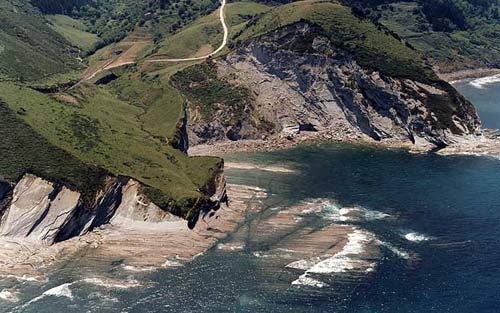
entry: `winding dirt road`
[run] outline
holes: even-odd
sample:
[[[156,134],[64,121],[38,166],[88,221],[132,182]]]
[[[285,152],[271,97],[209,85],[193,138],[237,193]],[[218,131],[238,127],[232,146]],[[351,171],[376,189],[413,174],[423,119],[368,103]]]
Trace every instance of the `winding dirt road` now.
[[[225,48],[227,44],[228,39],[229,31],[228,27],[225,21],[224,11],[226,4],[226,0],[222,0],[221,6],[219,10],[219,18],[224,32],[223,36],[223,40],[220,46],[214,51],[209,54],[203,56],[190,58],[170,59],[153,59],[144,61],[147,63],[170,62],[175,62],[196,61],[206,59],[215,55]]]
[[[223,40],[221,44],[217,49],[210,53],[206,55],[197,57],[187,58],[173,58],[175,59],[165,58],[153,59],[142,61],[145,63],[170,63],[196,61],[207,59],[215,55],[221,51],[226,47],[228,39],[229,33],[229,29],[226,23],[225,18],[225,14],[226,0],[221,0],[221,5],[219,9],[219,16],[220,22],[223,28]],[[101,66],[90,74],[83,78],[69,89],[70,90],[78,86],[84,82],[93,79],[97,75],[103,71],[127,65],[140,63],[136,61],[132,61],[124,62],[113,64],[117,59],[112,59]]]

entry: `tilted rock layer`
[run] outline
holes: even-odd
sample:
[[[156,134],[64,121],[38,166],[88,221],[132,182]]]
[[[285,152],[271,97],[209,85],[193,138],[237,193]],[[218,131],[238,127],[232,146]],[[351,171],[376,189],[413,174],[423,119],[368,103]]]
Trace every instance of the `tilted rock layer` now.
[[[157,206],[140,193],[140,183],[132,179],[108,177],[105,186],[96,196],[92,207],[86,206],[81,199],[81,193],[69,189],[64,186],[59,186],[34,175],[26,174],[15,186],[12,191],[8,191],[8,186],[3,187],[0,199],[0,237],[23,241],[46,246],[85,234],[101,226],[109,224],[126,223],[127,220],[133,220],[156,223],[171,218],[171,214]],[[213,203],[213,208],[217,208],[225,197],[225,181],[223,177],[216,177],[210,199]]]
[[[234,137],[234,131],[241,132],[243,139],[256,139],[263,135],[276,134],[292,136],[303,131],[320,131],[324,130],[356,132],[378,141],[389,139],[412,143],[420,141],[433,143],[438,146],[449,144],[453,137],[477,133],[481,123],[473,106],[446,83],[438,80],[427,83],[416,82],[408,79],[387,77],[377,72],[363,68],[347,54],[334,47],[326,37],[321,36],[316,26],[304,23],[299,23],[281,29],[271,34],[248,42],[246,46],[235,51],[217,62],[219,76],[231,82],[250,89],[254,97],[254,111],[251,117],[231,127],[211,132],[231,134],[228,138]],[[275,126],[267,133],[255,128],[250,121],[257,116]],[[217,114],[210,123],[217,126],[220,118]],[[196,131],[200,127],[195,123],[190,127]],[[308,44],[302,44],[305,38],[312,38]],[[189,138],[194,142],[200,142],[200,138]]]

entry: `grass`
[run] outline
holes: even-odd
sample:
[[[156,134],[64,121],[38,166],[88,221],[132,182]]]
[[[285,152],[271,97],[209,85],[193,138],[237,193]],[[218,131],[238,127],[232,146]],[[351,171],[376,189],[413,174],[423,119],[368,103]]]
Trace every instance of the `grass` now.
[[[380,15],[380,22],[386,27],[397,34],[403,39],[422,52],[440,66],[441,70],[445,72],[470,67],[490,66],[493,64],[500,64],[500,38],[498,34],[500,31],[500,25],[484,19],[479,21],[465,31],[456,30],[449,33],[432,31],[432,27],[424,17],[414,13],[418,3],[412,2],[406,3],[402,2],[379,7],[377,11]]]
[[[154,51],[154,55],[163,57],[176,58],[191,57],[205,55],[216,49],[221,44],[223,31],[219,18],[219,12],[215,11],[208,15],[198,19],[173,35],[167,37],[156,46]],[[230,36],[240,29],[253,17],[271,9],[268,6],[253,2],[237,2],[228,4],[225,10],[226,18],[226,22],[230,29]]]
[[[285,26],[300,22],[308,22],[320,26],[326,35],[336,47],[351,54],[358,63],[364,67],[379,71],[388,76],[412,79],[418,81],[427,82],[436,80],[437,78],[431,69],[423,64],[421,55],[407,47],[401,42],[392,36],[380,30],[370,21],[362,20],[354,16],[350,8],[335,2],[316,0],[307,0],[280,6],[273,9],[258,19],[253,21],[236,39],[240,43],[251,38],[258,37]]]
[[[151,74],[142,71],[138,72],[126,72],[117,80],[109,85],[117,94],[119,98],[143,109],[142,113],[138,115],[138,119],[143,129],[153,136],[165,138],[171,140],[175,137],[177,130],[177,123],[184,116],[183,107],[184,101],[179,92],[169,84],[169,75],[165,73],[162,77],[159,73]]]
[[[77,190],[83,193],[83,198],[89,203],[103,183],[103,180],[107,173],[99,168],[85,164],[67,152],[53,145],[49,142],[31,127],[20,119],[20,114],[24,114],[20,108],[17,114],[10,109],[3,101],[0,101],[0,114],[2,117],[2,123],[0,123],[0,135],[2,139],[0,143],[0,180],[15,181],[27,172],[38,175],[53,182],[63,184],[72,189]]]
[[[68,40],[72,44],[77,47],[78,47],[84,51],[88,51],[95,47],[100,40],[98,36],[94,34],[90,33],[86,31],[87,28],[82,21],[74,19],[68,16],[64,15],[49,15],[45,17],[50,22],[49,26],[55,31]]]
[[[53,145],[68,152],[85,163],[101,167],[116,175],[131,176],[157,190],[168,199],[164,204],[171,202],[182,203],[203,197],[201,191],[215,171],[219,170],[220,162],[219,158],[190,158],[181,152],[173,148],[160,138],[153,136],[143,128],[139,116],[144,113],[144,109],[120,99],[107,88],[85,85],[73,92],[73,98],[78,99],[79,105],[62,103],[47,95],[42,94],[25,87],[16,86],[10,83],[0,83],[0,93],[10,109],[15,112],[20,111],[24,113],[19,117]]]
[[[76,58],[78,54],[72,50],[70,43],[60,35],[48,27],[45,20],[41,14],[23,1],[19,0],[0,1],[0,75],[4,80],[8,79],[27,82],[45,79],[57,74],[64,73],[81,68]]]

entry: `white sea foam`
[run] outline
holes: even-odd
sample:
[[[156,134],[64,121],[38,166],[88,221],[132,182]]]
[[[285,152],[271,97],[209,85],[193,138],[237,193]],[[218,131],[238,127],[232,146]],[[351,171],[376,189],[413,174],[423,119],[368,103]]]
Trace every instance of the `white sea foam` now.
[[[471,85],[476,88],[481,89],[483,89],[488,85],[500,82],[500,74],[496,74],[496,75],[485,77],[473,80],[470,82],[468,83]]]
[[[32,299],[24,304],[23,304],[21,308],[24,308],[48,296],[63,297],[73,300],[73,295],[70,286],[74,284],[76,282],[71,282],[73,283],[66,283],[52,288],[46,291],[41,295]]]
[[[393,244],[381,241],[379,241],[380,245],[384,246],[397,256],[403,259],[407,259],[408,260],[412,258],[410,253],[400,248],[394,246]]]
[[[185,266],[181,263],[176,261],[170,260],[166,260],[162,265],[162,267],[166,268],[173,267],[180,267]]]
[[[10,290],[4,289],[1,291],[0,292],[0,299],[5,301],[12,302],[18,302],[19,300],[18,296],[18,292],[14,290]]]
[[[313,278],[309,277],[308,274],[304,274],[300,276],[299,277],[299,278],[291,283],[292,285],[303,286],[308,286],[312,287],[319,288],[327,287],[329,285],[325,283]]]
[[[274,257],[274,255],[268,254],[266,254],[261,251],[256,251],[258,252],[253,252],[252,255],[259,258],[267,258]]]
[[[122,265],[122,268],[127,271],[134,272],[151,272],[156,270],[157,268],[152,266],[140,267],[138,267],[130,265]]]
[[[217,249],[227,251],[237,251],[242,250],[244,249],[244,245],[233,243],[230,243],[226,244],[219,244],[217,245]]]
[[[28,282],[35,282],[44,283],[48,281],[49,280],[45,277],[37,277],[25,275],[20,276],[14,275],[9,275],[11,274],[7,275],[0,275],[0,278],[10,278],[15,279],[18,281],[23,282],[21,281]]]
[[[289,268],[297,269],[302,270],[307,270],[311,268],[315,264],[320,261],[318,258],[313,258],[315,259],[307,260],[300,260],[287,264],[286,267]]]
[[[362,257],[366,252],[366,248],[374,242],[378,244],[374,234],[355,228],[348,236],[348,240],[343,249],[332,256],[323,260],[317,258],[309,260],[302,260],[288,264],[286,267],[302,269],[306,269],[305,273],[292,283],[294,285],[304,285],[320,287],[318,283],[325,284],[310,277],[310,274],[330,274],[357,271],[369,272],[374,271],[377,264],[366,260]]]
[[[403,236],[406,240],[419,243],[419,242],[428,241],[434,239],[434,237],[428,236],[427,235],[415,232],[410,232],[403,235]]]
[[[136,288],[142,286],[137,280],[131,279],[125,280],[111,279],[94,277],[92,278],[86,278],[82,280],[83,282],[106,288],[119,289],[123,289]]]
[[[332,202],[328,202],[322,210],[326,218],[334,221],[345,222],[365,221],[369,221],[385,219],[390,217],[390,215],[379,211],[374,210],[370,210],[362,207],[357,206],[353,207],[341,207],[337,204]]]
[[[43,293],[43,295],[48,296],[65,297],[71,299],[73,299],[73,295],[70,286],[75,283],[66,283],[53,288],[48,290]]]

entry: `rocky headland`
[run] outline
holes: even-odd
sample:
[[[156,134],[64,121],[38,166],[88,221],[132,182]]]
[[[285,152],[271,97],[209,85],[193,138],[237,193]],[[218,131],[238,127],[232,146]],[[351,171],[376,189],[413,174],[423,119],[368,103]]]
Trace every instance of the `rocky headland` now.
[[[197,105],[191,102],[188,134],[191,145],[189,155],[223,155],[228,153],[246,151],[267,151],[290,148],[298,144],[320,142],[340,142],[375,145],[385,147],[405,148],[414,152],[423,152],[443,150],[443,153],[500,153],[500,142],[494,133],[482,129],[480,120],[473,105],[444,80],[436,79],[425,83],[407,78],[391,77],[379,72],[367,69],[359,64],[349,55],[338,49],[314,26],[307,23],[297,23],[250,41],[246,45],[213,62],[219,79],[239,88],[245,88],[251,96],[252,101],[246,104],[243,115],[236,116],[221,105],[212,115],[201,117]],[[298,48],[305,38],[309,38],[308,42]],[[481,71],[485,75],[491,71]]]

